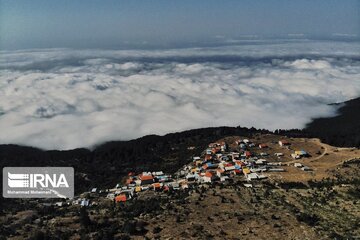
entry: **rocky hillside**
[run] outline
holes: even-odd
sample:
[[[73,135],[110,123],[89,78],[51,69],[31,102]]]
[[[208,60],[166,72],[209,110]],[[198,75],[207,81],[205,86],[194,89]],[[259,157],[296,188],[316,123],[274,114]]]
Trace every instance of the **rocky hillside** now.
[[[322,141],[332,145],[346,147],[360,147],[360,97],[343,103],[339,110],[339,114],[337,116],[329,118],[322,118],[316,119],[309,123],[304,130],[312,135],[322,139]]]
[[[333,177],[319,181],[309,181],[304,183],[294,182],[279,183],[270,181],[260,182],[252,188],[245,187],[243,178],[237,179],[233,182],[212,184],[176,192],[161,193],[143,192],[136,200],[117,204],[108,199],[97,196],[90,196],[97,204],[89,208],[82,208],[78,205],[58,207],[54,206],[46,206],[35,201],[12,200],[12,207],[0,208],[0,239],[158,239],[285,239],[320,239],[355,239],[360,235],[359,194],[359,160],[355,160],[341,165],[332,173]]]
[[[77,149],[66,151],[45,151],[35,148],[12,145],[0,145],[0,167],[11,166],[72,166],[75,170],[75,186],[76,192],[82,192],[87,190],[93,186],[97,186],[101,187],[115,185],[119,179],[130,171],[150,171],[161,169],[169,173],[173,173],[180,167],[189,161],[190,157],[194,155],[198,155],[208,143],[223,137],[235,135],[250,136],[256,133],[267,133],[270,131],[243,128],[221,127],[216,128],[208,128],[192,130],[160,136],[152,135],[129,141],[119,141],[109,142],[99,146],[93,150],[83,149]],[[194,146],[194,149],[187,148]]]
[[[332,105],[339,105],[338,113],[335,117],[321,118],[315,119],[306,125],[305,129],[276,130],[277,134],[289,136],[294,137],[303,137],[320,138],[322,142],[335,146],[340,147],[360,147],[360,98],[356,98],[342,103]]]

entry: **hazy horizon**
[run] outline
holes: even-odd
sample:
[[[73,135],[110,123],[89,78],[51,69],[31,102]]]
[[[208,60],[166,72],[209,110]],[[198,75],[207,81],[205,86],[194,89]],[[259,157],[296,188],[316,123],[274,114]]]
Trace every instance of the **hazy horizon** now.
[[[101,1],[70,1],[66,0],[54,1],[39,0],[29,1],[21,0],[17,1],[5,0],[0,0],[0,50],[8,50],[42,48],[65,48],[131,49],[195,47],[225,45],[244,40],[283,38],[314,39],[360,41],[360,4],[358,0],[352,0],[342,1],[338,0],[308,1],[297,0],[293,1],[275,0],[217,1],[213,0],[201,1],[117,1],[113,0]]]

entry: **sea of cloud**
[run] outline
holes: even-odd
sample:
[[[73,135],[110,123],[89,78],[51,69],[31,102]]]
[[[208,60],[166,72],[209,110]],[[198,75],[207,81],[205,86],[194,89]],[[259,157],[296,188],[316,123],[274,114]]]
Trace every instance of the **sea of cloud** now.
[[[96,50],[44,49],[0,52],[0,144],[10,143],[34,146],[46,149],[70,149],[80,147],[90,147],[111,140],[127,140],[149,134],[162,134],[189,129],[213,126],[241,126],[271,129],[301,128],[313,118],[335,115],[336,108],[326,104],[343,101],[360,96],[360,44],[352,42],[277,41],[279,42],[253,42],[230,46],[161,50]]]

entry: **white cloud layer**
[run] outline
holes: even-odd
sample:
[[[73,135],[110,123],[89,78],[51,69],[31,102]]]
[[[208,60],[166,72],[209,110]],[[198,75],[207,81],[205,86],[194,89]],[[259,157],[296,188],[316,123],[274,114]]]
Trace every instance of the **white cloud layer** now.
[[[360,96],[360,43],[320,42],[303,42],[249,44],[248,45],[170,50],[116,51],[104,50],[82,50],[56,49],[0,52],[0,143],[11,143],[35,146],[47,149],[70,149],[80,147],[90,147],[109,140],[127,140],[149,134],[161,134],[195,128],[226,125],[264,128],[273,130],[279,128],[301,128],[313,118],[332,115],[336,109],[325,104],[342,101]]]

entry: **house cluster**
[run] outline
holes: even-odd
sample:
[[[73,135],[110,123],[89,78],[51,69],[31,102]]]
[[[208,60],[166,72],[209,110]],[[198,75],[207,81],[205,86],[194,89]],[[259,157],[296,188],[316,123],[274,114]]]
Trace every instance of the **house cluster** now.
[[[162,191],[166,192],[170,190],[178,190],[181,188],[185,188],[184,184],[178,180],[173,179],[172,175],[165,174],[161,171],[156,171],[154,172],[143,172],[137,175],[131,172],[128,175],[125,181],[125,184],[117,184],[114,189],[110,189],[108,195],[107,193],[107,198],[115,200],[115,202],[125,202],[128,200],[133,198],[137,193],[148,190],[158,191]]]
[[[252,152],[249,149],[257,146],[247,139],[236,141],[236,143],[239,147],[239,150],[231,151],[225,142],[209,144],[202,157],[198,156],[194,157],[192,162],[179,171],[177,174],[180,178],[185,178],[188,183],[192,183],[196,182],[200,183],[223,182],[223,181],[232,180],[233,177],[237,175],[244,175],[248,181],[257,180],[267,178],[261,173],[268,170],[267,160],[258,157]],[[262,148],[266,147],[263,143],[258,146]]]
[[[135,197],[139,192],[147,191],[168,192],[166,191],[185,189],[192,185],[217,182],[232,181],[234,177],[239,175],[244,177],[249,183],[243,185],[250,186],[250,181],[265,179],[264,172],[281,172],[286,171],[280,167],[288,164],[280,162],[270,162],[265,158],[269,155],[265,150],[270,147],[264,143],[256,144],[247,139],[243,139],[235,142],[237,147],[231,150],[226,142],[220,142],[210,143],[200,156],[194,156],[191,162],[183,167],[172,176],[161,171],[149,172],[144,172],[137,174],[130,172],[122,184],[118,184],[113,188],[100,192],[95,188],[90,191],[90,193],[100,193],[116,202],[125,202]],[[76,200],[78,205],[89,206],[90,202],[88,199],[82,198]],[[296,159],[309,155],[303,150],[294,152]],[[300,163],[295,163],[294,166],[300,168],[304,171],[309,171],[310,168],[304,166]],[[280,140],[278,144],[289,149],[290,143],[284,140]],[[282,152],[273,154],[279,158],[285,155]],[[254,148],[262,149],[265,152],[255,153]]]

